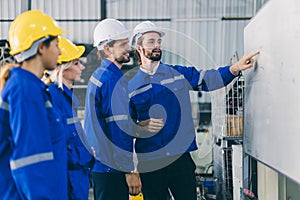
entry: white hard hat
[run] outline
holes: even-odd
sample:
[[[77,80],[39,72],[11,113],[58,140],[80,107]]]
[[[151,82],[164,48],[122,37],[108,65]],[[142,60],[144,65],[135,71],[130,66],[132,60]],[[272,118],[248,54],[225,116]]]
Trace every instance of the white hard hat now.
[[[94,31],[94,44],[93,46],[98,48],[98,50],[102,50],[104,45],[113,40],[119,40],[129,38],[130,34],[130,31],[127,30],[123,23],[115,19],[104,19],[98,23]]]
[[[162,30],[158,28],[155,24],[150,21],[145,21],[138,24],[134,29],[131,38],[131,43],[133,47],[136,45],[136,41],[144,34],[148,32],[155,32],[159,33],[162,38],[165,34]]]

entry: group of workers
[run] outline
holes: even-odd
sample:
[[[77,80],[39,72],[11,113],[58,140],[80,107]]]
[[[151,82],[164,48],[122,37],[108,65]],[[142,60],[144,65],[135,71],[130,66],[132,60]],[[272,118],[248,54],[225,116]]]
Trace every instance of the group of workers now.
[[[189,153],[197,149],[189,94],[189,90],[212,91],[226,86],[244,70],[253,66],[254,58],[259,52],[245,56],[234,65],[208,70],[202,70],[192,67],[165,64],[161,62],[162,50],[162,38],[166,33],[150,21],[140,22],[131,33],[120,21],[113,19],[105,19],[100,21],[94,29],[94,42],[101,64],[90,77],[86,94],[84,121],[84,128],[77,116],[78,100],[71,90],[74,82],[80,80],[81,72],[85,67],[79,60],[86,48],[74,44],[69,40],[60,36],[65,32],[58,26],[53,18],[38,10],[31,10],[20,14],[12,23],[9,30],[10,57],[7,51],[7,44],[1,48],[1,63],[11,62],[1,67],[0,76],[0,193],[1,199],[74,199],[87,200],[90,182],[93,188],[95,200],[128,200],[129,196],[142,192],[144,200],[166,200],[170,194],[177,200],[196,199],[195,165]],[[122,65],[130,61],[130,52],[133,47],[139,70],[129,81],[121,71]],[[41,80],[45,70],[53,71],[47,84]],[[136,155],[137,163],[133,161]]]

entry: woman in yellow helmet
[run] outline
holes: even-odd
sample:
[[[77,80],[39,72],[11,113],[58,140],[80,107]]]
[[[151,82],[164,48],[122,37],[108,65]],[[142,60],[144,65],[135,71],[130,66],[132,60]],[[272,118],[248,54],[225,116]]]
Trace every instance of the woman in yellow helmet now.
[[[75,46],[72,42],[65,38],[59,37],[59,46],[61,53],[58,60],[59,66],[57,69],[58,73],[53,73],[52,77],[53,83],[48,86],[52,97],[54,106],[57,106],[64,115],[66,119],[66,127],[68,162],[68,192],[69,200],[88,200],[89,186],[90,184],[89,179],[90,171],[93,165],[93,158],[92,156],[85,147],[81,139],[84,133],[81,123],[77,115],[77,110],[79,106],[79,99],[72,93],[72,88],[75,81],[80,81],[82,71],[86,68],[79,60],[85,50],[85,46]]]
[[[68,199],[67,192],[67,183],[66,162],[67,158],[65,130],[59,110],[53,106],[50,94],[46,85],[40,80],[45,69],[51,70],[55,68],[57,63],[58,58],[61,53],[58,47],[58,36],[63,33],[62,29],[56,25],[56,22],[49,16],[37,10],[33,10],[22,13],[12,23],[9,30],[9,41],[11,49],[10,54],[13,55],[20,66],[4,71],[2,69],[0,80],[2,86],[0,100],[0,186],[0,199],[11,199],[15,200],[22,199],[47,199],[64,200]]]

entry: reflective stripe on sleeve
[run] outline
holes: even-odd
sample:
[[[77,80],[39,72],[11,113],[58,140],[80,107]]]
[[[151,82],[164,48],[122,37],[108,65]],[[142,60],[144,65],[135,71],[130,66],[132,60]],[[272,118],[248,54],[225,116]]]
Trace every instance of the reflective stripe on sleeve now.
[[[162,85],[175,82],[175,81],[184,79],[184,75],[180,75],[176,76],[172,77],[174,78],[165,79],[160,82]]]
[[[53,153],[51,152],[47,152],[49,153],[43,153],[30,156],[15,160],[10,161],[10,166],[12,170],[15,170],[19,168],[34,164],[45,161],[52,160],[54,159]]]
[[[73,117],[75,118],[69,118],[67,119],[67,123],[68,125],[73,124],[81,121],[80,120],[78,117]]]
[[[5,110],[8,111],[9,111],[9,107],[8,103],[3,101],[1,97],[0,100],[0,108]],[[45,102],[45,107],[48,108],[52,108],[52,104],[49,100]]]
[[[90,81],[94,84],[99,87],[101,87],[103,83],[102,83],[94,77],[92,76],[91,75]]]
[[[184,75],[177,75],[179,76],[175,76],[174,78],[175,82],[177,80],[181,80],[185,78]]]
[[[0,108],[4,110],[9,111],[9,107],[8,103],[2,100],[2,98],[0,98]]]
[[[116,116],[112,116],[105,118],[105,119],[107,123],[110,122],[124,120],[128,120],[128,115],[114,115]]]
[[[152,88],[152,84],[148,84],[150,85],[145,86],[134,91],[129,94],[129,98],[130,98],[136,95],[144,92]]]

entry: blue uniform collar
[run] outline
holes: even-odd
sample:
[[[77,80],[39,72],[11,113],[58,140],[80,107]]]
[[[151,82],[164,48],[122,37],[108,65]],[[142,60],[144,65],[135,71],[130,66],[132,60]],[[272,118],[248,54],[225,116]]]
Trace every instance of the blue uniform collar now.
[[[71,90],[66,86],[63,84],[63,90],[66,95],[71,99],[72,99],[72,103],[77,107],[79,107],[80,103],[77,97],[73,94],[72,90]]]
[[[29,71],[21,68],[22,67],[14,67],[16,68],[12,68],[11,70],[12,76],[15,72],[17,74],[21,74],[22,77],[29,79],[33,81],[37,82],[37,84],[39,84],[42,89],[46,89],[48,86],[40,79],[35,75]]]
[[[112,62],[107,59],[103,59],[101,63],[101,67],[103,67],[109,69],[115,73],[118,77],[122,77],[124,75],[122,71]]]
[[[147,77],[152,76],[165,76],[167,73],[168,75],[169,67],[164,64],[165,63],[160,62],[158,67],[157,70],[154,75],[150,75],[144,72],[139,68],[138,73],[137,71],[137,76],[141,77],[139,78],[147,79]]]

